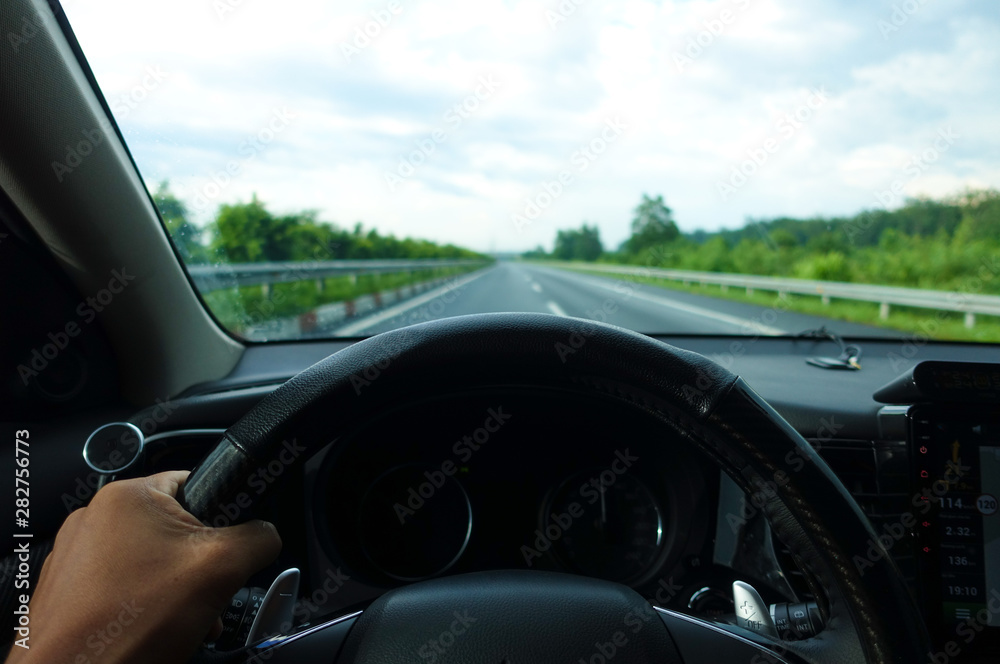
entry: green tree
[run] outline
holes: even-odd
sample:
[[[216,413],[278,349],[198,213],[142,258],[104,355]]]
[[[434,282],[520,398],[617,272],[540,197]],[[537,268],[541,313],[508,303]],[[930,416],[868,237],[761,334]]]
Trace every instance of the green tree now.
[[[778,228],[770,232],[770,239],[774,246],[780,249],[792,249],[798,246],[799,243],[797,237],[791,232],[784,228]]]
[[[642,201],[635,210],[635,215],[631,224],[631,237],[625,242],[625,248],[627,252],[635,254],[646,248],[662,244],[670,243],[679,237],[680,233],[673,219],[671,209],[665,205],[662,195],[651,198],[643,193]]]
[[[561,260],[571,260],[594,261],[602,255],[603,247],[599,235],[599,231],[596,225],[592,227],[584,223],[580,229],[558,230],[553,253],[554,257]]]
[[[208,262],[208,250],[201,242],[202,231],[189,220],[187,206],[170,191],[168,180],[162,180],[153,194],[153,199],[171,239],[178,252],[186,264]]]
[[[316,223],[310,213],[277,217],[271,214],[255,194],[249,203],[224,204],[220,208],[214,224],[210,228],[212,233],[211,248],[216,259],[232,263],[282,261],[295,260],[295,248],[296,230],[303,224]]]
[[[995,240],[1000,239],[1000,192],[991,189],[983,191],[970,191],[966,192],[958,198],[961,208],[961,221],[955,233],[955,240],[963,243],[981,240]]]
[[[209,227],[211,255],[218,261],[232,263],[282,261],[307,261],[353,259],[404,258],[484,258],[481,254],[449,244],[442,246],[430,241],[408,238],[399,239],[392,235],[380,235],[376,229],[367,229],[359,222],[350,230],[344,230],[332,224],[318,220],[317,212],[310,210],[279,216],[273,215],[255,195],[249,203],[239,203],[220,206],[216,219]]]

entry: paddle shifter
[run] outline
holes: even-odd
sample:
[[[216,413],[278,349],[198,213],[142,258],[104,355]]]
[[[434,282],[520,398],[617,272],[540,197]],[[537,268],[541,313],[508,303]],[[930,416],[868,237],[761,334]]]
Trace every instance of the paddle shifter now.
[[[292,624],[294,606],[297,599],[301,572],[296,568],[290,568],[280,574],[266,591],[260,588],[242,588],[231,600],[230,605],[223,614],[223,632],[215,643],[217,650],[230,650],[254,643],[264,638],[286,633]]]

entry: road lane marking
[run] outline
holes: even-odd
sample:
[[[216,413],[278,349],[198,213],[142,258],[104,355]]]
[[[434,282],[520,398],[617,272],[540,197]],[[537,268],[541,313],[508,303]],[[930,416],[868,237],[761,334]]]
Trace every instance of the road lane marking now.
[[[616,292],[623,299],[635,298],[695,315],[701,316],[738,327],[743,333],[748,334],[752,333],[783,336],[791,333],[789,331],[764,324],[758,321],[722,313],[698,306],[681,303],[664,296],[655,295],[637,290],[643,285],[626,280],[620,281],[638,288],[633,288],[630,295],[623,294],[615,284],[605,284],[598,278],[593,278],[588,275],[579,274],[579,280],[588,282],[597,287]]]
[[[360,332],[408,311],[445,294],[463,288],[473,281],[483,276],[491,270],[487,268],[427,292],[420,296],[410,299],[371,315],[363,319],[339,328],[333,332],[334,336],[356,336]]]
[[[540,293],[543,291],[542,290],[541,286],[537,283],[532,283],[531,286],[532,290],[536,292],[536,293]]]
[[[547,304],[548,309],[554,314],[561,317],[569,317],[568,315],[559,305],[552,301],[548,301]]]

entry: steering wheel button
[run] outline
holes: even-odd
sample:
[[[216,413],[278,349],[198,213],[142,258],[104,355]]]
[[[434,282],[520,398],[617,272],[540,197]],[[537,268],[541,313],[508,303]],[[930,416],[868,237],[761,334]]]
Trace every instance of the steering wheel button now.
[[[771,617],[779,634],[783,634],[790,629],[790,624],[788,607],[787,603],[782,602],[777,604],[772,604],[770,608]]]

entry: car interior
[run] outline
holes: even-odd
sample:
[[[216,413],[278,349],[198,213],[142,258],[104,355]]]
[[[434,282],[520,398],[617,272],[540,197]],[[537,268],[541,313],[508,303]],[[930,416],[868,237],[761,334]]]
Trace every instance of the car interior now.
[[[170,470],[193,470],[178,500],[204,523],[219,528],[258,517],[276,524],[284,545],[278,560],[251,578],[223,616],[224,630],[194,661],[237,662],[611,662],[1000,662],[1000,550],[995,492],[1000,485],[1000,346],[899,333],[874,336],[648,333],[593,319],[513,309],[455,315],[439,294],[441,316],[373,334],[256,341],[229,331],[205,301],[170,235],[65,13],[56,1],[9,0],[1,6],[0,252],[3,368],[4,478],[15,474],[20,431],[31,431],[31,578],[36,576],[62,522],[108,482]],[[9,644],[16,636],[15,559],[6,558],[0,587]],[[838,342],[864,350],[860,371],[816,366],[812,358],[838,355]]]

